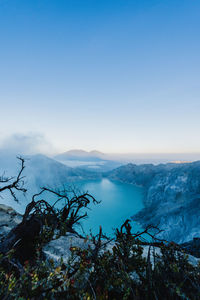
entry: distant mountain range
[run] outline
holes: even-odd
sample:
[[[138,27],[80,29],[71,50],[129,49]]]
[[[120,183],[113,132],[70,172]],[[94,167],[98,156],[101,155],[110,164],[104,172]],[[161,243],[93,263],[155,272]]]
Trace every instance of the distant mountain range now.
[[[101,171],[99,172],[108,171],[117,167],[121,165],[122,164],[121,162],[112,160],[108,155],[101,152],[95,150],[87,152],[88,151],[80,150],[71,150],[54,156],[54,159],[66,165],[73,167],[80,167],[84,169],[90,170]]]
[[[87,152],[87,151],[82,150],[78,150],[74,149],[76,150],[70,150],[60,154],[56,155],[54,158],[58,160],[64,160],[62,161],[72,160],[89,161],[97,161],[106,159],[106,155],[103,153],[95,150]]]
[[[88,162],[88,166],[98,162],[101,165],[111,162],[115,162],[116,164],[111,167],[117,167],[117,162],[119,167],[119,165],[123,165],[128,163],[141,164],[157,164],[175,162],[189,162],[196,161],[200,159],[200,153],[141,153],[103,153],[99,151],[95,150],[91,151],[86,151],[79,149],[80,150],[74,149],[76,150],[70,150],[63,153],[59,154],[54,157],[57,160],[62,162],[72,164],[72,161],[76,162],[80,162],[80,165],[87,165],[86,163]]]

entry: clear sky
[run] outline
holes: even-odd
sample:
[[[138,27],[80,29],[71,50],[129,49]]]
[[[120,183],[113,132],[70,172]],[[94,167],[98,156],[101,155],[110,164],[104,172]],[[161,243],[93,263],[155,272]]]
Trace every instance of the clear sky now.
[[[12,139],[13,134],[21,134],[28,137],[44,135],[45,139],[51,142],[60,153],[71,148],[94,149],[110,152],[200,152],[200,6],[200,0],[96,0],[0,0],[0,139]]]

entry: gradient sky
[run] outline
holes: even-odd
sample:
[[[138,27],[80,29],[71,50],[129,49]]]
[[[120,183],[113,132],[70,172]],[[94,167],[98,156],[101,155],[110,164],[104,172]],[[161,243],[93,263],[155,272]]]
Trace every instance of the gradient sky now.
[[[16,133],[29,136],[42,135],[55,146],[59,152],[72,148],[93,149],[109,152],[200,152],[200,5],[199,0],[154,0],[120,0],[27,0],[0,0],[0,140]]]

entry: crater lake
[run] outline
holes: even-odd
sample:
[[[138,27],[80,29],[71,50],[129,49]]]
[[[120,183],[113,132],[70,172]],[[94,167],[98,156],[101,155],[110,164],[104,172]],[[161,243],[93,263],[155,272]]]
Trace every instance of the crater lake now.
[[[90,210],[87,210],[88,218],[82,221],[81,224],[84,230],[87,235],[89,233],[91,228],[93,234],[98,233],[100,224],[102,226],[103,232],[108,235],[112,236],[115,228],[121,226],[124,221],[132,216],[138,212],[143,208],[143,188],[130,184],[124,183],[117,181],[112,181],[108,179],[104,178],[103,179],[93,180],[88,180],[75,183],[76,186],[82,191],[90,193],[97,200],[102,202],[96,205],[92,204],[89,205]],[[138,223],[132,221],[133,231],[135,232],[141,229]]]

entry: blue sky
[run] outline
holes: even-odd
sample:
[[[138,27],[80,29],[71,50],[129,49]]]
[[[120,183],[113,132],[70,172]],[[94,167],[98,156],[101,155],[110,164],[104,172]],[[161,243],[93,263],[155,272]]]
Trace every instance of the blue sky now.
[[[199,137],[200,123],[200,1],[195,0],[137,1],[83,0],[79,1],[73,0],[28,0],[0,0],[0,141],[16,133],[31,136],[39,135],[51,142],[57,151],[63,151],[71,148],[96,149],[107,152],[200,152],[200,141]]]

